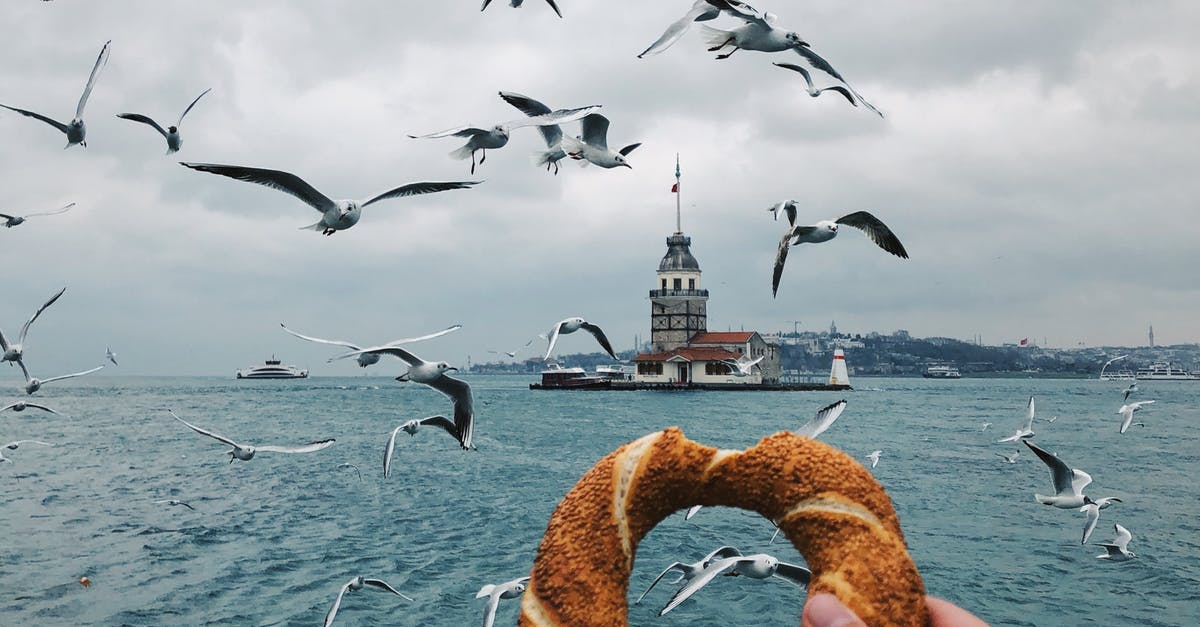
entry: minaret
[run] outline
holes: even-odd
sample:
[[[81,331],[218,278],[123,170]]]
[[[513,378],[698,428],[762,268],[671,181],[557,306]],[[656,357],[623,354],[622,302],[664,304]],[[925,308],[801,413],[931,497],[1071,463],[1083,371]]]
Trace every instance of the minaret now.
[[[1149,346],[1154,348],[1155,343],[1153,327],[1154,326],[1150,325],[1148,334],[1149,338]]]
[[[708,291],[701,288],[701,271],[698,263],[690,250],[691,239],[683,234],[681,228],[681,175],[677,155],[676,182],[672,190],[677,196],[677,217],[676,232],[667,239],[668,250],[660,262],[657,274],[657,289],[650,290],[651,310],[651,350],[655,352],[666,352],[684,345],[694,334],[707,331],[706,306]]]

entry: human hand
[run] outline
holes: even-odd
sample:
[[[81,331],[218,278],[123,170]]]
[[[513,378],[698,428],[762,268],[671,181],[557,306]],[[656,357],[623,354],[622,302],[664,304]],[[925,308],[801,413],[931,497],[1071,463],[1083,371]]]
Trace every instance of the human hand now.
[[[802,627],[865,627],[865,623],[832,594],[823,593],[811,596],[806,603],[802,615]],[[968,612],[949,602],[926,595],[926,602],[929,613],[931,627],[987,627],[986,623]]]

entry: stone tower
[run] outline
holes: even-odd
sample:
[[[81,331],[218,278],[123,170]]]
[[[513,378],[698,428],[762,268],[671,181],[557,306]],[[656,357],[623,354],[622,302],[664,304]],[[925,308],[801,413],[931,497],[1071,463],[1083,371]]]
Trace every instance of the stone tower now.
[[[656,352],[666,352],[684,345],[694,334],[707,331],[706,310],[708,291],[701,287],[701,271],[697,261],[690,251],[690,238],[678,231],[666,239],[668,249],[661,261],[657,272],[658,288],[650,291],[651,309],[651,351]]]

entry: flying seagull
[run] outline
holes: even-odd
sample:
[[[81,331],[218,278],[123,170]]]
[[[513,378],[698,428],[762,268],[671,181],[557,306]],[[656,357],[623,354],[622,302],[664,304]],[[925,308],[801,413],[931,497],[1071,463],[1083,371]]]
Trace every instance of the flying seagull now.
[[[191,510],[195,511],[195,508],[188,503],[181,500],[171,499],[165,499],[163,500],[156,500],[155,503],[158,504],[166,504],[170,506],[184,506]]]
[[[570,109],[561,109],[548,113],[497,124],[487,129],[468,126],[462,126],[424,135],[408,135],[414,139],[454,137],[467,138],[467,143],[450,153],[450,157],[461,160],[471,158],[471,174],[476,168],[475,151],[482,151],[482,156],[477,163],[482,164],[486,159],[486,150],[503,148],[508,142],[511,132],[516,129],[529,126],[555,125],[579,119],[600,108],[600,104],[585,107]]]
[[[177,152],[183,143],[179,133],[179,128],[183,119],[188,113],[202,97],[211,91],[211,87],[203,92],[193,100],[183,112],[176,123],[170,126],[165,130],[156,122],[152,119],[144,115],[135,113],[123,113],[117,114],[117,117],[149,125],[163,135],[167,142],[168,149],[166,154],[171,154]]]
[[[0,219],[4,219],[4,227],[11,228],[17,226],[23,223],[29,218],[33,217],[57,215],[68,211],[76,204],[72,202],[59,209],[52,211],[27,214],[22,216],[12,215],[0,213]]]
[[[815,417],[795,431],[798,435],[814,439],[830,427],[840,416],[843,412],[848,402],[843,399],[822,408],[818,411]]]
[[[584,329],[593,335],[604,350],[615,360],[617,358],[609,341],[599,326],[589,323],[580,317],[572,317],[556,323],[547,334],[548,346],[544,360],[549,360],[559,336],[576,332],[580,329]]]
[[[795,225],[786,233],[779,243],[774,268],[772,283],[773,296],[777,293],[779,283],[790,246],[805,243],[821,243],[831,240],[837,236],[840,225],[847,225],[861,230],[883,250],[906,260],[909,256],[902,244],[892,231],[881,221],[870,213],[865,211],[859,211],[841,217],[834,221],[822,220],[813,225]]]
[[[55,445],[48,443],[35,440],[19,440],[7,443],[0,447],[0,463],[14,463],[9,459],[3,455],[3,450],[16,450],[23,444],[33,444],[50,447]]]
[[[675,594],[664,608],[659,613],[660,617],[676,607],[721,574],[732,576],[744,576],[755,579],[765,579],[773,576],[781,578],[805,588],[811,579],[811,571],[803,567],[783,562],[765,553],[745,556],[734,556],[712,560],[702,571],[691,579]]]
[[[337,466],[338,469],[349,468],[353,468],[356,472],[360,481],[362,480],[361,471],[357,465],[350,463],[339,463]]]
[[[1040,503],[1063,509],[1077,509],[1089,504],[1098,502],[1082,494],[1084,488],[1092,482],[1092,476],[1078,469],[1072,469],[1058,457],[1035,445],[1030,440],[1022,440],[1047,466],[1050,470],[1055,494],[1048,496],[1035,493],[1035,499]]]
[[[1011,455],[1007,455],[998,452],[994,454],[1003,459],[1006,463],[1011,464],[1015,464],[1021,451],[1017,450]]]
[[[459,370],[445,362],[427,362],[398,346],[382,346],[354,351],[333,357],[329,361],[355,356],[363,353],[384,354],[395,356],[409,364],[409,371],[395,379],[399,381],[411,381],[429,386],[452,400],[454,409],[454,430],[449,432],[457,438],[464,449],[471,449],[474,423],[473,398],[470,387],[466,382],[446,375],[446,371]],[[393,440],[396,432],[392,433]]]
[[[413,599],[401,593],[388,584],[384,581],[377,579],[366,579],[361,576],[356,576],[342,586],[332,606],[328,612],[324,620],[323,626],[328,627],[332,624],[341,604],[343,597],[347,591],[357,591],[363,589],[364,586],[370,586],[390,592],[409,601],[413,601]]]
[[[644,598],[668,573],[677,572],[679,576],[673,581],[669,582],[670,586],[690,581],[702,573],[707,566],[715,560],[741,556],[741,551],[731,546],[723,546],[711,552],[699,561],[689,564],[676,561],[664,569],[651,583],[634,603],[639,604]]]
[[[199,171],[212,173],[247,182],[255,183],[287,193],[298,198],[322,214],[322,218],[316,223],[300,228],[321,232],[325,235],[331,235],[336,231],[348,229],[359,221],[362,209],[371,204],[386,199],[411,196],[466,188],[478,184],[478,181],[458,182],[420,182],[407,184],[378,194],[366,200],[331,200],[294,174],[276,170],[217,164],[180,162],[183,166]]]
[[[118,365],[116,358],[116,354],[112,351],[110,347],[106,347],[106,358],[114,365]]]
[[[282,322],[280,326],[288,333],[299,338],[312,342],[340,346],[356,351],[362,350],[362,347],[343,340],[328,340],[300,334],[287,328]],[[435,338],[460,329],[462,325],[456,324],[434,333],[415,337],[398,339],[387,343],[382,346],[405,344]],[[379,353],[360,353],[356,359],[360,367],[364,368],[378,362],[381,357]]]
[[[1119,433],[1125,433],[1131,425],[1135,413],[1142,410],[1144,405],[1155,403],[1155,400],[1147,400],[1123,405],[1116,413],[1123,415],[1124,419],[1119,429]]]
[[[842,85],[838,85],[830,86],[818,89],[814,87],[809,71],[802,67],[794,64],[786,63],[774,63],[776,66],[793,71],[800,74],[805,80],[807,87],[807,91],[810,96],[816,98],[826,91],[834,91],[840,94],[848,100],[851,105],[857,107],[857,103],[849,89]]]
[[[866,457],[871,460],[871,468],[875,468],[879,461],[882,451],[880,450],[874,450]]]
[[[555,0],[546,0],[547,4],[554,10],[558,17],[562,18],[562,14]],[[510,0],[510,6],[514,8],[520,8],[525,0]],[[483,0],[481,8],[481,12],[486,9],[493,0]]]
[[[688,29],[692,23],[713,20],[720,16],[722,12],[737,17],[761,15],[758,11],[746,4],[737,0],[695,0],[690,10],[681,18],[671,24],[657,40],[636,57],[641,58],[657,54],[664,51],[676,42]]]
[[[788,220],[790,227],[794,227],[797,216],[797,201],[788,199],[775,204],[768,208],[767,211],[772,212],[775,220],[778,222],[779,214],[782,210]]]
[[[1080,511],[1086,514],[1082,537],[1081,544],[1086,544],[1093,532],[1098,522],[1100,514],[1100,510],[1107,508],[1114,502],[1123,502],[1120,498],[1112,497],[1104,497],[1081,507]]]
[[[55,381],[78,377],[93,373],[104,368],[103,365],[85,371],[53,377],[44,380],[29,376],[28,372],[25,368],[24,364],[20,363],[23,371],[25,371],[26,379],[26,384],[24,387],[25,392],[29,395],[36,393],[45,384]]]
[[[42,312],[55,302],[66,291],[63,287],[40,307],[34,313],[31,317],[22,327],[16,342],[9,342],[0,330],[0,349],[3,349],[3,354],[0,358],[0,362],[7,361],[19,363],[24,371],[23,357],[24,346],[29,328],[34,321],[40,316]]]
[[[1124,391],[1123,403],[1127,403],[1129,398],[1132,393],[1139,391],[1137,385],[1136,381],[1133,381]]]
[[[732,375],[736,377],[743,377],[752,376],[754,367],[765,358],[764,355],[752,360],[730,359],[725,359],[720,362],[729,367]]]
[[[1126,528],[1119,524],[1115,524],[1114,529],[1116,536],[1114,540],[1110,543],[1102,543],[1098,545],[1105,548],[1106,554],[1098,555],[1097,559],[1106,559],[1117,562],[1122,561],[1127,561],[1136,557],[1136,553],[1127,550],[1128,545],[1132,538],[1131,534]]]
[[[606,169],[621,167],[632,168],[626,160],[627,156],[641,144],[640,142],[624,146],[619,150],[611,150],[607,144],[607,136],[609,121],[604,115],[593,113],[581,119],[582,133],[581,138],[566,137],[562,138],[562,147],[565,153],[573,159],[579,161],[581,166],[591,163]]]
[[[452,422],[444,416],[436,415],[418,419],[410,420],[393,429],[385,447],[383,468],[385,479],[390,476],[395,443],[398,433],[402,431],[414,436],[421,427],[426,425],[439,427],[455,438],[465,450],[471,447],[463,446],[464,436],[469,435],[470,425],[464,429]]]
[[[229,438],[192,425],[176,415],[173,410],[166,410],[177,420],[195,432],[217,440],[233,447],[229,453],[231,463],[236,459],[247,461],[251,460],[257,452],[300,453],[309,453],[321,450],[331,445],[336,440],[332,438],[315,441],[296,447],[284,447],[271,445],[263,446],[241,445]]]
[[[101,70],[107,62],[111,40],[104,44],[92,70],[88,81],[77,105],[75,116],[69,124],[63,124],[55,120],[37,113],[0,104],[1,107],[44,122],[65,133],[68,143],[64,148],[77,144],[86,147],[86,127],[82,117],[85,106]]]
[[[1,408],[0,407],[0,412],[2,412],[10,409],[15,412],[20,412],[24,411],[28,408],[34,408],[58,415],[62,415],[60,413],[44,405],[26,401],[17,401]]]
[[[522,346],[514,350],[510,351],[502,351],[488,350],[489,353],[503,354],[511,358],[515,358],[518,353],[524,348],[528,347],[532,343],[535,338],[531,338]]]
[[[487,584],[481,587],[475,598],[488,598],[483,617],[483,627],[493,627],[499,600],[516,598],[522,595],[526,588],[526,582],[531,578],[526,576],[500,584]]]
[[[1013,435],[997,440],[998,443],[1015,441],[1034,436],[1033,425],[1035,414],[1035,404],[1034,397],[1031,396],[1028,403],[1027,417],[1025,423]]]
[[[535,163],[540,166],[545,165],[548,171],[552,168],[556,176],[559,169],[558,162],[567,156],[561,145],[563,136],[561,127],[556,124],[546,124],[538,127],[547,146],[547,150],[535,154]],[[506,102],[531,117],[535,117],[552,113],[551,109],[545,104],[521,94],[501,91],[499,96]]]

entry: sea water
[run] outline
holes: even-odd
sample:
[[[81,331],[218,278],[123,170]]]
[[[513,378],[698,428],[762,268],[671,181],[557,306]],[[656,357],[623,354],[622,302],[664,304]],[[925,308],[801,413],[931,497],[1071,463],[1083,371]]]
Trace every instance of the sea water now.
[[[678,392],[530,391],[530,377],[463,376],[475,390],[477,451],[463,452],[449,436],[432,428],[398,438],[391,479],[382,478],[382,452],[390,430],[408,419],[451,412],[449,401],[426,387],[379,376],[276,381],[187,378],[90,377],[47,385],[36,398],[66,415],[30,411],[0,413],[0,442],[35,438],[56,444],[4,452],[15,463],[0,465],[0,623],[7,625],[317,625],[345,582],[356,575],[383,579],[415,600],[411,602],[370,588],[347,594],[337,618],[338,625],[478,625],[485,603],[473,597],[481,586],[527,575],[546,524],[557,502],[595,461],[626,441],[675,424],[694,440],[723,448],[743,448],[776,431],[796,427],[833,400],[848,399],[846,413],[820,438],[859,459],[882,449],[874,474],[888,490],[929,593],[951,600],[996,625],[1195,625],[1200,618],[1200,435],[1200,382],[1141,382],[1135,400],[1157,400],[1136,416],[1147,425],[1118,434],[1124,383],[1089,380],[979,379],[943,380],[857,378],[848,392]],[[801,564],[803,558],[785,541],[770,542],[774,528],[757,514],[724,508],[706,508],[689,521],[673,514],[648,535],[639,547],[630,588],[631,601],[672,561],[693,562],[723,544]],[[628,614],[633,625],[796,625],[806,592],[782,579],[719,578],[673,612],[657,617],[674,588],[662,583]],[[1104,511],[1090,543],[1109,541],[1116,522],[1131,530],[1137,559],[1121,564],[1095,559],[1104,549],[1080,543],[1084,514],[1038,505],[1032,494],[1052,490],[1047,467],[1021,444],[995,442],[1021,425],[1030,395],[1037,401],[1036,442],[1096,479],[1086,493],[1123,499]],[[314,454],[265,453],[230,464],[226,446],[188,430],[165,411],[168,407],[192,423],[249,444],[295,445],[333,436],[337,443]],[[515,625],[519,602],[502,601],[496,625]],[[182,499],[197,509],[154,503],[162,499]],[[995,454],[1021,451],[1016,464],[1007,464]]]

